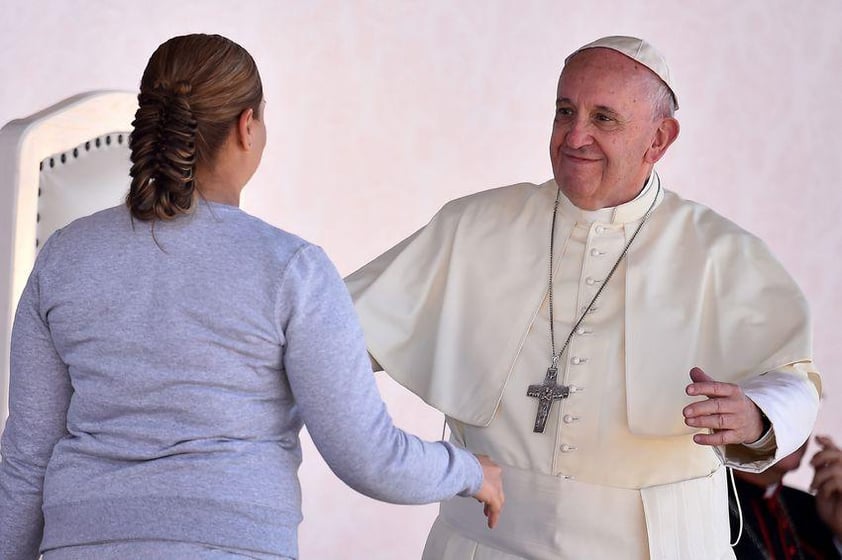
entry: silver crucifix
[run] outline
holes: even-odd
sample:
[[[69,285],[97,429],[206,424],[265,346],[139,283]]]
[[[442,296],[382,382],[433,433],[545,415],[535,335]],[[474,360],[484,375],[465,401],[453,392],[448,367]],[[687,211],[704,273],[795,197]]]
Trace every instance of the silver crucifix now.
[[[547,371],[543,384],[533,384],[528,387],[527,396],[538,399],[538,409],[533,432],[543,433],[550,410],[555,400],[563,399],[568,397],[570,393],[570,388],[564,385],[560,385],[556,383],[558,368],[553,365]]]

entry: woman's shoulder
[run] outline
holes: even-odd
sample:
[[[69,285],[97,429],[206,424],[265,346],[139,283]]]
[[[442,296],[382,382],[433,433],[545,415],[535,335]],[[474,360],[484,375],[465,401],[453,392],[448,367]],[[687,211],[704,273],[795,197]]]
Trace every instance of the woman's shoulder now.
[[[53,230],[42,233],[43,239],[39,239],[40,248],[39,253],[46,252],[52,252],[73,251],[80,246],[87,245],[91,239],[107,239],[112,237],[118,229],[124,229],[130,226],[130,215],[127,208],[123,205],[113,206],[73,220],[57,227]]]
[[[228,233],[234,236],[237,249],[244,258],[252,261],[257,260],[269,268],[279,266],[283,269],[293,268],[301,270],[307,270],[308,274],[329,275],[338,275],[335,266],[322,247],[304,238],[281,227],[271,224],[256,216],[235,207],[214,210],[226,212],[223,218],[230,221],[233,229]]]
[[[239,239],[247,244],[242,248],[249,247],[255,250],[271,252],[288,258],[302,250],[312,247],[317,247],[313,243],[281,227],[272,224],[237,207],[225,208],[214,207],[213,211],[230,212],[231,222]]]

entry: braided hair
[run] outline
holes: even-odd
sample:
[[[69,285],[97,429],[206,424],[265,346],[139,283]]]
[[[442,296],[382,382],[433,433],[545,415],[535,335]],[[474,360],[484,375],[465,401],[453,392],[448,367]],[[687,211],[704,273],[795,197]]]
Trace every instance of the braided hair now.
[[[134,218],[141,220],[166,220],[191,212],[201,187],[196,180],[196,166],[212,168],[215,158],[242,111],[252,108],[257,118],[263,96],[262,85],[255,62],[246,50],[229,39],[216,35],[192,34],[173,38],[160,45],[150,58],[141,81],[138,106],[129,140],[132,166],[130,172],[132,180],[126,203]]]

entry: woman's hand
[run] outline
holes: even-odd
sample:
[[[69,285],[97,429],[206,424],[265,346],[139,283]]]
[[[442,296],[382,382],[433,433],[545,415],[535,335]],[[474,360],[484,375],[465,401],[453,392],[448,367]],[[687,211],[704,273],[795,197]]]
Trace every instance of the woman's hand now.
[[[481,488],[473,497],[484,504],[484,514],[488,519],[487,523],[489,528],[494,528],[497,523],[505,501],[502,480],[502,469],[488,457],[484,455],[476,455],[483,469],[483,480]]]

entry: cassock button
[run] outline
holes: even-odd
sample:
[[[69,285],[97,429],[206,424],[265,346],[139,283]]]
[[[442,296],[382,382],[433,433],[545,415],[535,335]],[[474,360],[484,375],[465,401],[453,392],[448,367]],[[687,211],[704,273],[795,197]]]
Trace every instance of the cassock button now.
[[[588,360],[585,358],[581,358],[577,356],[575,356],[571,359],[571,363],[575,365],[579,365],[586,362]]]
[[[573,446],[566,444],[562,444],[559,448],[561,452],[566,453],[574,451],[576,448]]]
[[[591,256],[597,257],[598,256],[602,256],[604,253],[595,248],[592,248],[590,252]]]
[[[584,335],[587,331],[582,327],[578,327],[576,330],[576,334],[579,335]]]
[[[597,282],[591,277],[587,277],[585,281],[586,284],[590,286],[592,286]]]
[[[579,418],[569,414],[567,414],[563,416],[563,422],[567,424],[571,424],[577,420]]]
[[[599,225],[595,227],[595,231],[597,234],[601,234],[604,233],[606,227]]]

